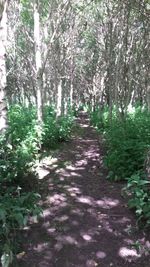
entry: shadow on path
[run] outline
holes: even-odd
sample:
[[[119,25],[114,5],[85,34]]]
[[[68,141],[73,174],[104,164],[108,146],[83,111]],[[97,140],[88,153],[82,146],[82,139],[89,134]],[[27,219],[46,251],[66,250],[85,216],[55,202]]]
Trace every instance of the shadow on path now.
[[[107,267],[111,266],[118,267],[130,266],[143,267],[150,267],[149,258],[147,254],[149,247],[148,237],[141,231],[137,231],[135,217],[126,206],[125,200],[121,196],[121,192],[122,184],[113,184],[106,180],[107,172],[103,165],[103,159],[104,151],[102,143],[94,129],[90,127],[88,119],[85,114],[81,114],[81,116],[77,121],[78,134],[75,133],[72,139],[69,143],[64,144],[63,149],[55,155],[55,159],[49,160],[48,158],[42,161],[42,165],[39,171],[42,178],[40,182],[42,195],[41,204],[43,210],[43,214],[38,223],[32,223],[24,232],[23,249],[25,253],[24,257],[18,261],[18,266],[23,267]]]

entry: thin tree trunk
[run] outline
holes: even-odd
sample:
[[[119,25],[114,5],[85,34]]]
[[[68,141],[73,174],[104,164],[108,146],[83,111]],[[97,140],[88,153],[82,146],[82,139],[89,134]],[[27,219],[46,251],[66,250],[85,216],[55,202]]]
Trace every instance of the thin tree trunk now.
[[[3,1],[1,4],[0,11],[0,131],[1,133],[5,132],[5,131],[7,127],[7,114],[6,95],[6,55],[6,51],[7,33],[7,1]],[[2,5],[3,2],[3,7]]]
[[[43,77],[41,73],[42,66],[41,55],[41,51],[40,34],[40,24],[39,9],[38,0],[34,0],[34,35],[35,51],[35,55],[36,73],[36,81],[37,99],[37,112],[38,120],[41,124],[42,120],[42,84],[42,77]]]

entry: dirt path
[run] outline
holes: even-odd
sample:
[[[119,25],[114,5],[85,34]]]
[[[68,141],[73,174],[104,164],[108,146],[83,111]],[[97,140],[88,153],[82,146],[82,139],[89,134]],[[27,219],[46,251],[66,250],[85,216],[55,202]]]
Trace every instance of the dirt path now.
[[[49,165],[48,160],[45,166],[43,162],[43,172],[48,175],[41,181],[42,190],[41,188],[42,197],[41,204],[44,211],[39,223],[32,224],[24,233],[23,248],[25,254],[17,265],[21,267],[92,267],[96,266],[101,267],[128,267],[126,266],[146,267],[150,267],[150,261],[146,251],[150,245],[147,235],[136,229],[136,223],[134,215],[127,209],[125,200],[120,196],[122,184],[113,184],[106,180],[106,171],[103,165],[103,158],[104,152],[102,142],[98,140],[97,132],[90,126],[86,115],[83,114],[78,121],[80,128],[71,141],[63,145],[63,149],[55,154],[56,158]]]

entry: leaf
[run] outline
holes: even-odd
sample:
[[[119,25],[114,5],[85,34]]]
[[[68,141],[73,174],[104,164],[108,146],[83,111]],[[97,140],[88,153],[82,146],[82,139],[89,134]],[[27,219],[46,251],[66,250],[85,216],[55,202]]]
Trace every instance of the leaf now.
[[[22,213],[18,213],[14,214],[14,216],[19,225],[22,226],[24,225],[24,217]]]

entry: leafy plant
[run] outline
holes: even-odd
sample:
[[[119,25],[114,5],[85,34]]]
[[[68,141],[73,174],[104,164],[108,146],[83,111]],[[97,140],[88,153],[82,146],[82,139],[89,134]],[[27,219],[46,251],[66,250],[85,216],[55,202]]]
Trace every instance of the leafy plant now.
[[[9,126],[5,136],[1,136],[0,141],[0,236],[1,244],[0,249],[1,255],[1,262],[3,267],[7,267],[12,261],[13,255],[15,252],[15,246],[18,230],[25,226],[27,223],[29,216],[33,214],[39,214],[40,210],[37,204],[39,196],[36,192],[28,192],[30,182],[29,179],[29,175],[34,164],[34,160],[37,158],[41,140],[41,130],[36,122],[36,110],[33,108],[27,108],[20,105],[14,105],[8,110]]]
[[[7,267],[11,264],[16,248],[15,244],[17,244],[17,234],[19,230],[26,226],[28,219],[31,215],[38,215],[41,211],[38,205],[39,196],[30,185],[31,181],[30,180],[34,175],[33,169],[35,161],[39,158],[39,154],[41,147],[41,145],[51,147],[60,142],[68,140],[70,136],[74,118],[72,110],[70,109],[67,115],[57,118],[54,107],[50,106],[45,107],[44,112],[44,120],[43,125],[39,126],[37,122],[36,108],[32,107],[25,107],[21,105],[14,105],[9,108],[8,114],[9,122],[9,126],[5,136],[0,136],[0,239],[1,243],[0,248],[2,267]]]
[[[150,187],[149,188],[150,182],[150,181],[146,180],[145,178],[141,177],[140,173],[139,173],[132,175],[128,180],[127,185],[125,188],[125,190],[130,199],[129,200],[128,202],[129,208],[135,209],[136,214],[138,219],[138,221],[145,221],[147,225],[150,225],[150,195],[149,191]]]
[[[123,180],[127,180],[127,184],[126,191],[130,198],[129,203],[129,207],[135,210],[139,222],[140,221],[145,221],[146,224],[150,225],[150,195],[148,187],[150,182],[145,179],[141,173],[146,173],[145,168],[145,162],[146,156],[150,146],[150,118],[149,113],[146,109],[136,106],[126,113],[122,119],[117,113],[115,107],[112,112],[112,116],[110,120],[108,110],[106,107],[102,112],[98,107],[94,112],[90,112],[91,121],[94,126],[101,132],[103,133],[106,141],[107,150],[107,154],[105,158],[105,162],[109,170],[108,178],[114,181]],[[150,166],[146,166],[148,168]]]
[[[42,142],[44,147],[53,147],[59,142],[68,140],[70,136],[74,118],[73,113],[70,109],[70,111],[67,115],[63,116],[57,118],[54,108],[50,106],[46,106],[44,112],[44,116],[43,131],[43,135]]]
[[[138,171],[143,169],[147,150],[150,144],[150,118],[149,114],[146,109],[142,110],[142,109],[138,107],[127,113],[122,120],[118,115],[117,115],[115,107],[112,113],[112,118],[110,121],[109,116],[108,109],[106,108],[102,111],[97,108],[95,112],[91,113],[91,120],[93,125],[100,131],[104,133],[105,141],[106,139],[107,151],[108,151],[105,159],[105,163],[110,171],[109,176],[112,180],[120,180],[125,179],[133,174]]]

